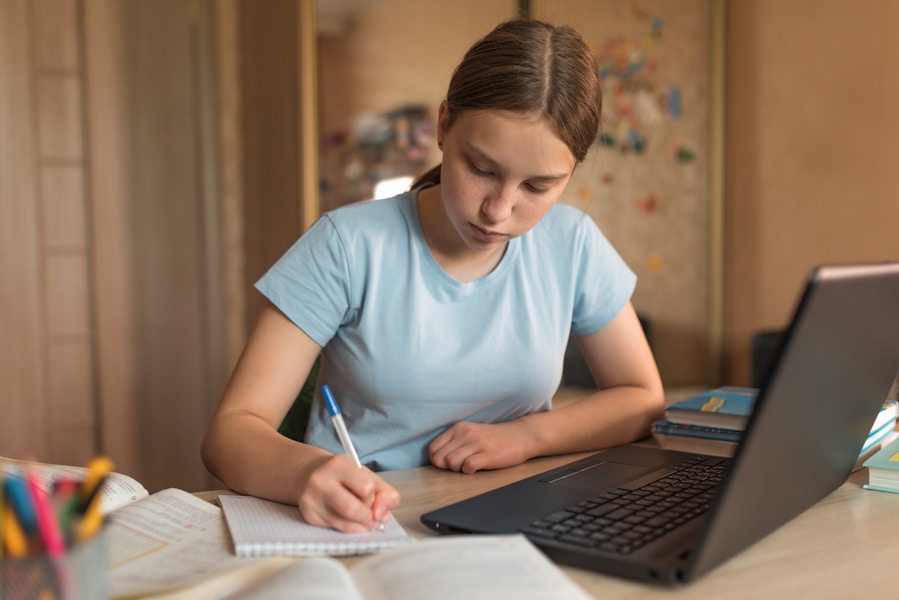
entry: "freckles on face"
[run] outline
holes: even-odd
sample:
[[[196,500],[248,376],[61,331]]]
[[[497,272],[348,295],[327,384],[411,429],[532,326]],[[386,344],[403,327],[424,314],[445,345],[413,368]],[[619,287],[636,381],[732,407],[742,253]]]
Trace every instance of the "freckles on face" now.
[[[577,161],[569,148],[555,133],[546,118],[505,111],[489,110],[462,113],[448,129],[444,129],[444,152],[441,184],[444,209],[452,225],[467,246],[479,249],[522,235],[538,223],[563,192]]]

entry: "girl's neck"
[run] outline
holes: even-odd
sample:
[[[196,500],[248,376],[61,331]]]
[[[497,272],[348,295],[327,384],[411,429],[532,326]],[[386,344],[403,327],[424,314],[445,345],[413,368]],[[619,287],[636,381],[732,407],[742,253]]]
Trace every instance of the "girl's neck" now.
[[[502,260],[507,244],[503,245],[492,251],[478,251],[466,246],[450,222],[444,210],[440,197],[440,186],[436,185],[419,191],[416,200],[420,224],[426,244],[438,265],[451,277],[462,284],[480,279],[491,273]]]

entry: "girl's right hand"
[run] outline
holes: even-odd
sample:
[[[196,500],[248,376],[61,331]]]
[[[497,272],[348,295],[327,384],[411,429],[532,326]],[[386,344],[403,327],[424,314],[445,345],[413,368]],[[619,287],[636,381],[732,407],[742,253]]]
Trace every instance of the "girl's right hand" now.
[[[374,530],[391,518],[390,511],[398,505],[400,500],[399,493],[368,468],[359,468],[349,456],[341,454],[326,457],[313,467],[298,496],[298,507],[305,521],[309,524],[331,528],[348,533]]]

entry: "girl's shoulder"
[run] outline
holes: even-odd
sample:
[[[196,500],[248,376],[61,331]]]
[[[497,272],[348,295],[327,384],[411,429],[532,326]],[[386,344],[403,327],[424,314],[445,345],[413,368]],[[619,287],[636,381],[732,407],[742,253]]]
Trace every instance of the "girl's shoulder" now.
[[[562,202],[556,202],[551,208],[547,215],[557,220],[565,222],[575,223],[584,218],[590,218],[588,214],[581,209],[569,204]]]
[[[404,193],[393,197],[355,202],[326,212],[324,216],[336,224],[346,224],[369,223],[374,219],[379,221],[396,219],[403,216],[411,205],[413,198],[410,193]]]
[[[545,236],[556,238],[560,237],[575,236],[579,237],[585,235],[590,236],[601,235],[595,222],[591,216],[580,208],[565,203],[557,202],[547,213],[535,229]]]
[[[328,238],[339,240],[341,245],[348,250],[354,247],[358,252],[368,248],[382,247],[386,244],[397,243],[408,238],[414,234],[414,197],[407,193],[392,197],[354,203],[326,212],[317,224]]]

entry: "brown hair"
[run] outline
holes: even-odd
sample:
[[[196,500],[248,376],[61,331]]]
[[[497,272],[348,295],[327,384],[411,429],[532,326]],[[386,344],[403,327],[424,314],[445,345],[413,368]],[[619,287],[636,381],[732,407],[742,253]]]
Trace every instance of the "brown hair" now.
[[[448,127],[464,111],[492,109],[541,114],[548,119],[559,138],[568,146],[578,163],[583,161],[599,133],[602,98],[597,65],[589,46],[572,27],[557,26],[535,19],[517,19],[502,23],[468,50],[452,76],[446,98],[449,111]],[[425,183],[439,183],[440,169],[440,164],[420,177],[412,184],[413,188]]]

